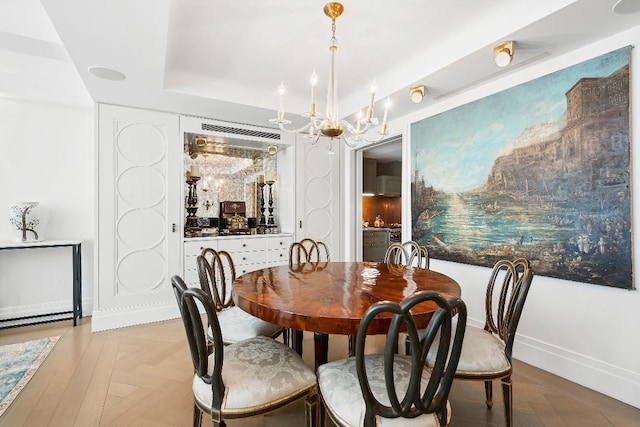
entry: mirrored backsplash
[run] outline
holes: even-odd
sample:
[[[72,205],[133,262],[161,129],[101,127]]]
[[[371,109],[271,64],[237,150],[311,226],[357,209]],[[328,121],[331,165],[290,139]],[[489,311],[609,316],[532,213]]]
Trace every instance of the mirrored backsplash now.
[[[274,206],[277,206],[277,161],[276,150],[233,146],[215,142],[211,136],[207,137],[189,133],[185,133],[183,174],[184,178],[185,210],[187,203],[186,197],[189,193],[189,187],[186,181],[189,171],[198,171],[200,178],[196,184],[196,193],[198,201],[197,217],[219,217],[219,207],[221,201],[245,201],[247,217],[260,217],[260,201],[258,180],[275,181],[272,190],[272,197],[274,201]],[[265,199],[269,198],[267,186],[264,190]]]

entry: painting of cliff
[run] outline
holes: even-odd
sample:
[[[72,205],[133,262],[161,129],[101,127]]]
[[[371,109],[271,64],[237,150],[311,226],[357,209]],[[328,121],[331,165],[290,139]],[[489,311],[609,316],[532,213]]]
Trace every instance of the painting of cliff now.
[[[574,281],[628,289],[634,288],[632,273],[632,241],[630,151],[630,91],[629,70],[630,46],[617,50],[411,124],[411,183],[412,239],[428,247],[431,258],[491,267],[498,259],[524,257],[531,261],[536,274]]]

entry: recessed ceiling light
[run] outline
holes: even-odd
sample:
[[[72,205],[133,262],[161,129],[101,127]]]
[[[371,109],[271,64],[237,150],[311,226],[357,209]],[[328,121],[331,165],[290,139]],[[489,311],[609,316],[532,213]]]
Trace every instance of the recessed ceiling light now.
[[[619,0],[613,5],[612,9],[613,13],[620,14],[628,14],[635,13],[640,11],[640,0]]]
[[[88,67],[88,71],[95,76],[104,79],[108,80],[117,81],[126,79],[125,74],[113,69],[105,67],[97,66]]]

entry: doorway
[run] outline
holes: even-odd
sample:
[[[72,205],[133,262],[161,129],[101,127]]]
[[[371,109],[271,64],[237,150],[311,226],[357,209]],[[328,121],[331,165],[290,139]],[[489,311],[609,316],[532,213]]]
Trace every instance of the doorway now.
[[[362,226],[361,240],[357,247],[358,260],[363,260],[365,255],[364,236],[365,232],[375,230],[377,235],[385,235],[386,245],[401,240],[402,220],[402,190],[403,186],[402,163],[402,135],[397,135],[391,138],[374,145],[368,146],[362,149],[357,157],[359,164],[356,170],[361,171],[362,184],[358,193],[361,202],[356,212],[355,224]],[[381,251],[376,251],[376,258],[378,256]],[[373,261],[378,261],[378,259],[366,259]]]

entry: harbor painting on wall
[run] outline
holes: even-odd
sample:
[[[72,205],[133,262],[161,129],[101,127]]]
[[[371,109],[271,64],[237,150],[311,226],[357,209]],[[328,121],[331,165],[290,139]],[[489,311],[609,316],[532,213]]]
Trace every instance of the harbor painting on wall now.
[[[429,247],[430,257],[475,265],[492,266],[498,259],[524,257],[531,260],[535,274],[575,281],[628,289],[634,288],[632,273],[632,227],[630,189],[630,47],[623,48],[416,122],[411,125],[411,169],[413,173],[411,188],[412,239]]]

